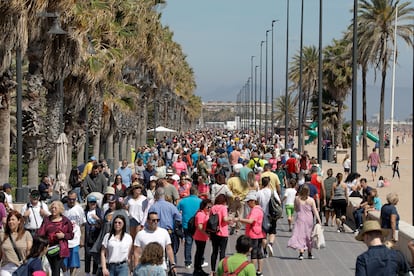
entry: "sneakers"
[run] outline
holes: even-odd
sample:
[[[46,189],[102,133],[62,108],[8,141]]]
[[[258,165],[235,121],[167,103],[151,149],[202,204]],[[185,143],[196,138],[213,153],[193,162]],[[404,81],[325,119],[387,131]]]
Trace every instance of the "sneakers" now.
[[[187,264],[189,265],[185,265],[186,270],[187,269],[191,269],[192,268],[192,264]]]
[[[299,260],[303,260],[303,253],[300,253],[298,259]]]
[[[273,249],[271,244],[268,243],[266,247],[267,248],[268,256],[271,257],[274,255]]]
[[[260,271],[257,271],[256,274],[256,276],[261,276],[264,274]]]
[[[209,263],[208,265],[208,262],[202,262],[204,263],[200,266],[203,267],[208,267]]]
[[[312,254],[308,254],[308,259],[314,259],[314,256]]]

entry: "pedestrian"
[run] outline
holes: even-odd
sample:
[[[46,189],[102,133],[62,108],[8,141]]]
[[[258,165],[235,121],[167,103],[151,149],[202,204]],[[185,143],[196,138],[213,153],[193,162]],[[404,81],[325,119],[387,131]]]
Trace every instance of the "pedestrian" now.
[[[31,233],[33,238],[36,232],[40,227],[43,222],[43,218],[50,215],[48,207],[44,202],[40,201],[40,194],[38,190],[32,190],[29,196],[29,202],[22,206],[21,213],[23,215],[25,222],[25,229]]]
[[[394,242],[398,241],[398,237],[399,223],[400,217],[397,210],[396,206],[399,201],[399,198],[397,194],[392,192],[392,193],[387,194],[386,198],[387,202],[387,203],[382,206],[380,215],[381,227],[385,229],[390,229],[389,235],[387,236],[386,240],[390,240]]]
[[[392,249],[387,248],[382,242],[382,239],[387,236],[389,231],[381,227],[377,220],[370,220],[365,222],[361,231],[355,238],[359,241],[363,241],[368,246],[368,250],[357,257],[355,275],[360,276],[373,275],[377,276],[400,275],[408,275],[409,269],[407,261],[402,253]]]
[[[127,234],[126,219],[123,215],[119,215],[114,218],[110,233],[107,233],[104,237],[102,244],[101,253],[101,261],[103,276],[122,276],[129,275],[129,261],[127,260],[132,260],[132,245],[133,243],[131,235]]]
[[[399,156],[396,156],[394,161],[392,163],[392,172],[393,170],[392,180],[394,177],[396,173],[400,181],[399,163]]]
[[[367,167],[370,167],[372,175],[372,180],[375,182],[377,169],[381,167],[381,160],[379,155],[376,151],[376,148],[373,148],[371,153],[368,158],[367,165]]]
[[[336,218],[337,232],[345,232],[343,224],[344,224],[346,217],[346,210],[348,203],[348,192],[347,190],[348,188],[346,184],[342,182],[343,177],[342,173],[337,173],[336,178],[337,182],[332,185],[331,196],[331,200],[330,204],[334,210]]]
[[[304,184],[302,188],[299,192],[295,199],[294,205],[297,216],[293,230],[292,235],[288,242],[288,246],[294,249],[299,250],[299,255],[298,259],[303,260],[303,255],[305,250],[309,251],[308,252],[308,259],[313,259],[312,250],[312,231],[314,223],[314,215],[316,218],[317,223],[321,223],[318,211],[316,207],[315,200],[309,196],[309,189],[308,184]]]
[[[157,242],[150,242],[144,249],[141,256],[140,263],[134,270],[133,276],[151,275],[152,276],[164,276],[166,275],[165,271],[162,266],[163,262],[163,247]]]
[[[195,242],[196,246],[196,250],[194,258],[194,269],[193,276],[205,276],[210,275],[203,271],[202,267],[208,266],[208,263],[204,262],[204,253],[207,241],[209,239],[209,235],[206,231],[207,222],[209,218],[210,209],[212,208],[212,203],[210,199],[204,199],[201,203],[199,209],[196,214],[195,219],[195,223],[196,229],[193,238]]]

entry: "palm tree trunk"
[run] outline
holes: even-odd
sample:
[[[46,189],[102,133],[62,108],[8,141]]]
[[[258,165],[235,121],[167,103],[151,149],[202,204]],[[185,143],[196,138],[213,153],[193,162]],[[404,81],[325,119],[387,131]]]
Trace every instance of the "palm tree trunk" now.
[[[39,159],[37,153],[34,153],[28,161],[28,178],[27,183],[30,184],[38,183],[39,175]]]
[[[10,114],[8,96],[8,91],[0,91],[2,97],[0,101],[2,106],[0,109],[0,125],[2,126],[0,129],[0,152],[3,154],[0,154],[0,183],[4,183],[9,182],[10,157]],[[2,90],[6,88],[0,86]]]
[[[119,138],[120,134],[118,133],[116,133],[116,135],[114,137],[113,149],[114,153],[114,168],[118,170],[120,158],[119,149]]]
[[[338,118],[337,125],[334,132],[335,132],[335,144],[337,144],[341,149],[342,147],[342,138],[343,128],[342,124],[343,118],[343,104],[342,100],[337,102],[338,106],[338,110],[337,117]]]
[[[113,130],[111,129],[108,134],[107,138],[106,139],[106,156],[108,165],[111,170],[112,174],[114,171],[114,144],[113,140],[114,140],[113,134],[114,134]]]
[[[85,160],[84,159],[85,144],[83,143],[81,143],[78,149],[77,156],[77,164],[78,166],[84,163]]]
[[[384,136],[385,132],[384,125],[384,110],[385,86],[386,78],[387,62],[384,62],[382,72],[381,88],[380,103],[380,111],[379,132],[379,138],[380,144],[379,153],[381,161],[381,162],[385,162],[384,143]],[[386,57],[383,59],[386,60]]]
[[[362,119],[363,123],[362,138],[362,160],[366,160],[368,159],[367,138],[366,134],[367,130],[367,96],[366,85],[367,69],[365,64],[362,68]]]
[[[120,144],[121,152],[121,156],[122,160],[127,159],[127,135],[126,133],[122,133],[121,135]]]

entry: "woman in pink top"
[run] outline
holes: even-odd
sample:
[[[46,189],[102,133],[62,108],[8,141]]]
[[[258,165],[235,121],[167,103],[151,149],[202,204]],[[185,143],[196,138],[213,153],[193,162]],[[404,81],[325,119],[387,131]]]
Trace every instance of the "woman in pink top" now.
[[[183,171],[187,173],[187,164],[183,161],[182,160],[182,156],[178,154],[177,161],[174,162],[172,166],[175,170],[177,175],[181,175],[182,170]]]
[[[194,270],[193,275],[207,275],[207,273],[202,270],[203,259],[206,243],[209,238],[208,234],[205,231],[208,219],[209,219],[209,213],[212,206],[212,202],[208,199],[204,199],[200,204],[200,208],[197,212],[195,218],[196,231],[193,236],[196,246],[196,250],[194,258]]]
[[[266,233],[262,230],[263,214],[264,214],[262,208],[256,204],[257,199],[255,194],[248,194],[244,200],[251,209],[250,213],[248,214],[246,218],[236,218],[239,222],[246,224],[245,234],[252,239],[252,243],[251,260],[255,267],[257,263],[257,271],[256,275],[262,275],[263,257],[262,244],[262,240],[266,237]]]
[[[211,214],[218,214],[219,223],[218,227],[219,229],[216,233],[212,233],[210,236],[212,243],[212,248],[213,248],[211,256],[211,267],[212,271],[216,271],[216,265],[218,253],[220,249],[220,260],[224,259],[225,255],[226,246],[227,246],[229,232],[228,229],[228,223],[233,219],[228,216],[227,197],[223,194],[219,194],[215,199],[214,205],[211,209]]]
[[[198,180],[197,184],[198,190],[198,195],[201,199],[205,199],[209,198],[210,192],[210,188],[208,184],[207,185],[206,180],[203,176],[199,175],[197,180]]]

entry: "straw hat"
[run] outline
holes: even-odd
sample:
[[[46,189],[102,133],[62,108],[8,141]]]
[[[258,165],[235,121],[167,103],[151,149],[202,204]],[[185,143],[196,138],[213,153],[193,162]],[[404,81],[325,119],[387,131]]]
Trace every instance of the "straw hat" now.
[[[106,189],[105,194],[115,195],[115,189],[113,187],[109,186],[107,186]]]
[[[363,241],[364,239],[364,234],[369,232],[376,231],[380,231],[382,235],[382,237],[386,237],[388,234],[389,231],[390,230],[381,228],[381,227],[378,221],[374,220],[368,220],[364,222],[363,227],[359,234],[354,238],[359,241]]]

